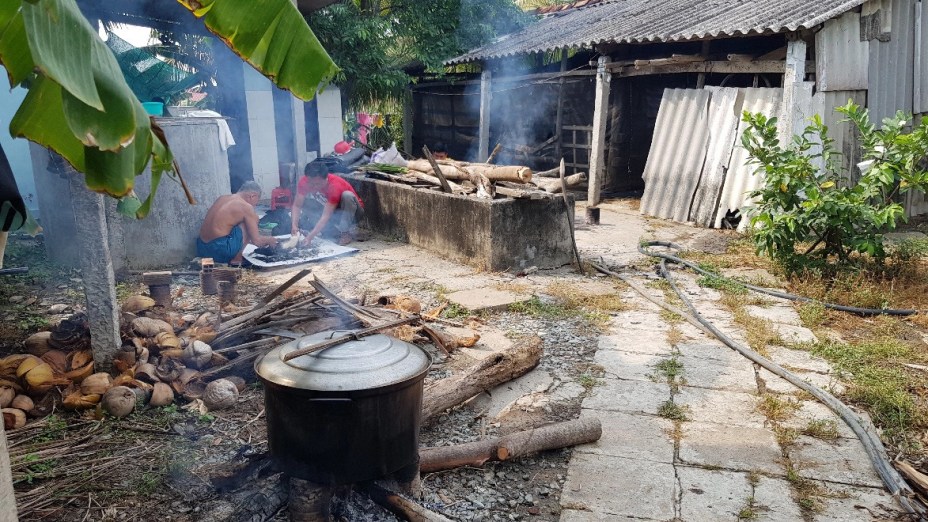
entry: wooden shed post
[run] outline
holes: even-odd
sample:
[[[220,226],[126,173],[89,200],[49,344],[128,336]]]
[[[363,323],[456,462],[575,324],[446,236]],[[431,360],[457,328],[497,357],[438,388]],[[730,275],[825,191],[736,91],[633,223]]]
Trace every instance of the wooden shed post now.
[[[556,114],[555,131],[556,138],[555,145],[555,158],[562,158],[563,113],[564,91],[564,85],[565,81],[563,75],[566,72],[568,60],[568,48],[566,47],[561,50],[562,55],[560,69],[561,76],[558,82],[558,93]]]
[[[803,95],[801,91],[805,78],[807,45],[798,33],[789,33],[787,37],[787,51],[783,84],[783,103],[780,113],[780,123],[779,130],[781,143],[788,143],[793,134],[801,134],[804,128],[803,113],[801,102]]]
[[[410,87],[407,91],[403,104],[403,119],[402,123],[403,129],[403,151],[412,158],[414,148],[412,143],[413,139],[414,120],[415,116],[414,107],[414,93]]]
[[[588,206],[594,207],[601,201],[601,187],[605,172],[604,173],[606,142],[606,129],[609,110],[609,103],[611,80],[611,74],[607,68],[609,61],[609,56],[600,56],[597,65],[596,88],[589,170]]]
[[[479,147],[476,161],[485,161],[489,154],[490,111],[490,106],[492,98],[491,91],[491,72],[486,69],[482,72],[481,79],[480,108],[479,137]]]

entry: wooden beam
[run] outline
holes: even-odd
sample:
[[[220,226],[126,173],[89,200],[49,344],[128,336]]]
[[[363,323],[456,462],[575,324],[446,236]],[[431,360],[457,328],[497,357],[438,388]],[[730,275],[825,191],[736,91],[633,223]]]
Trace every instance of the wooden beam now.
[[[606,141],[606,131],[609,109],[609,99],[612,75],[607,68],[609,61],[609,56],[600,56],[598,61],[594,107],[593,128],[590,159],[588,198],[588,206],[596,206],[601,200],[601,187],[604,176]]]
[[[563,126],[564,78],[560,77],[558,84],[558,94],[556,111],[555,132],[555,157],[562,157],[562,138]],[[566,72],[568,57],[568,48],[561,49],[562,55],[560,70],[561,74]]]
[[[780,112],[779,133],[781,143],[788,143],[792,135],[801,133],[805,124],[802,112],[802,91],[807,63],[806,57],[807,49],[806,43],[797,33],[787,34],[787,54],[783,72],[783,98]]]
[[[717,61],[685,63],[662,66],[627,66],[614,71],[615,76],[628,77],[667,74],[701,73],[706,74],[714,73],[729,74],[784,74],[786,67],[786,61],[763,61],[741,62]],[[814,62],[807,60],[805,71],[814,73]]]
[[[479,139],[477,161],[481,161],[489,156],[490,112],[490,107],[492,96],[490,91],[492,83],[492,73],[488,70],[484,70],[481,76],[480,107],[480,116]]]

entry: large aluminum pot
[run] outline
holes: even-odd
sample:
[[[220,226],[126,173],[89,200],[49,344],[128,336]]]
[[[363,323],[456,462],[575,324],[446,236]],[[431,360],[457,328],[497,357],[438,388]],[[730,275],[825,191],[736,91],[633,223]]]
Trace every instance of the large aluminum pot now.
[[[349,332],[339,331],[311,335],[274,349],[254,366],[265,387],[265,403],[270,453],[281,470],[295,477],[322,484],[347,484],[393,476],[402,480],[411,480],[418,470],[418,441],[421,417],[423,382],[431,364],[430,356],[419,347],[385,335],[375,335],[348,342],[311,354],[284,361],[286,354]]]

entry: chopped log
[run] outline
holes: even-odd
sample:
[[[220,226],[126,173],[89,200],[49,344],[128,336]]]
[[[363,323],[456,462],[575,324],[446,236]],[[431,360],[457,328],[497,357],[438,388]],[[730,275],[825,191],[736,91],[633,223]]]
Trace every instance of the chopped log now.
[[[913,485],[917,491],[923,495],[928,496],[928,476],[918,471],[906,461],[897,461],[893,463],[897,470],[907,478],[909,483]]]
[[[533,182],[537,180],[538,177],[547,178],[558,178],[560,169],[557,167],[552,169],[539,172],[533,172]]]
[[[291,522],[327,522],[330,518],[330,511],[331,500],[334,493],[334,487],[318,484],[293,477],[291,476],[289,486],[289,509]]]
[[[422,418],[424,424],[444,411],[482,392],[523,375],[539,364],[542,353],[542,339],[534,337],[523,344],[517,345],[488,357],[458,374],[432,383],[424,391]]]
[[[497,450],[497,458],[502,461],[508,460],[542,451],[567,447],[599,440],[602,434],[601,422],[596,418],[583,418],[542,427],[505,436],[500,440]]]
[[[554,194],[561,193],[563,188],[561,181],[558,179],[551,179],[547,178],[537,179],[537,178],[532,181],[535,185],[549,193]],[[588,179],[586,173],[578,173],[565,177],[564,180],[568,188],[575,187],[580,185]]]
[[[573,446],[599,440],[602,434],[601,422],[596,418],[583,418],[548,425],[533,429],[514,433],[498,438],[451,446],[427,448],[420,450],[420,472],[427,473],[465,466],[479,467],[489,461],[505,461],[543,451]]]
[[[393,513],[411,522],[452,522],[450,519],[439,513],[430,510],[411,501],[376,484],[372,483],[365,486],[365,490],[373,501]]]
[[[447,180],[455,181],[472,180],[472,174],[481,174],[491,181],[509,181],[519,183],[526,183],[531,181],[533,174],[530,168],[523,166],[499,166],[484,164],[442,161],[437,161],[439,169]],[[407,163],[407,168],[410,172],[415,171],[434,176],[434,167],[426,160],[412,160]]]
[[[433,186],[441,187],[441,181],[436,177],[423,172],[409,169],[408,176],[427,183]],[[451,181],[447,181],[449,185],[454,193],[466,193],[470,191],[458,184]],[[433,171],[430,168],[429,172]]]
[[[427,473],[467,466],[476,467],[482,467],[486,462],[497,460],[497,450],[500,439],[496,438],[485,439],[485,440],[449,446],[431,447],[420,449],[420,473]]]
[[[496,193],[500,195],[517,199],[529,199],[533,200],[544,199],[551,197],[551,194],[541,190],[529,189],[517,189],[508,187],[496,186]]]
[[[493,166],[471,165],[464,168],[471,173],[480,174],[485,176],[492,181],[509,181],[519,183],[529,183],[532,179],[532,170],[527,167],[521,166]]]

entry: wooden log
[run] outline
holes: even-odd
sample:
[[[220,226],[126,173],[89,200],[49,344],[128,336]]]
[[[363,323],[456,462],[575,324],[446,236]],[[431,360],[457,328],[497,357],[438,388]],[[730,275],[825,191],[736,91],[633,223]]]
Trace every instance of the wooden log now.
[[[599,440],[602,434],[602,427],[599,419],[588,417],[542,427],[505,436],[499,442],[496,455],[499,460],[503,461],[547,450],[567,447]]]
[[[542,353],[542,340],[536,336],[527,341],[495,354],[466,369],[461,373],[432,383],[424,391],[422,414],[423,423],[426,423],[444,411],[482,392],[523,375],[539,364]]]
[[[538,179],[537,178],[532,181],[535,185],[549,193],[554,194],[560,193],[564,190],[561,181],[557,179],[544,178]],[[567,188],[571,188],[580,185],[587,180],[587,175],[584,173],[578,173],[564,178]]]
[[[436,177],[417,170],[410,169],[407,175],[421,181],[433,186],[441,187],[441,181]],[[454,193],[466,193],[470,191],[462,186],[452,181],[447,181],[449,185]],[[429,172],[432,171],[430,167]]]
[[[555,168],[548,170],[533,173],[533,181],[537,180],[538,177],[545,178],[559,178],[559,167],[555,167]]]
[[[484,164],[444,161],[437,161],[439,169],[447,180],[456,181],[471,180],[473,174],[479,174],[485,176],[491,181],[510,181],[520,183],[526,183],[531,181],[533,174],[530,168],[523,166],[500,166]],[[434,167],[426,160],[409,160],[407,167],[410,172],[416,171],[430,175],[434,175]]]
[[[393,513],[411,522],[452,522],[450,519],[439,513],[430,510],[413,502],[374,483],[365,486],[365,490],[373,501]]]
[[[923,495],[928,496],[928,477],[917,470],[906,461],[896,461],[893,464],[902,475],[907,479],[909,483],[913,485],[918,492]]]
[[[435,160],[427,146],[423,146],[423,152],[431,167],[433,172],[440,182],[443,192],[452,193],[452,189],[444,175],[441,169],[441,166],[437,164]]]
[[[496,157],[502,149],[502,144],[498,142],[489,156],[486,161],[487,164],[492,164],[494,161]]]
[[[601,422],[596,418],[583,418],[548,425],[533,429],[510,434],[502,437],[451,446],[427,448],[420,450],[420,472],[427,473],[465,466],[479,467],[489,461],[505,461],[543,451],[573,446],[596,441],[602,436]]]

